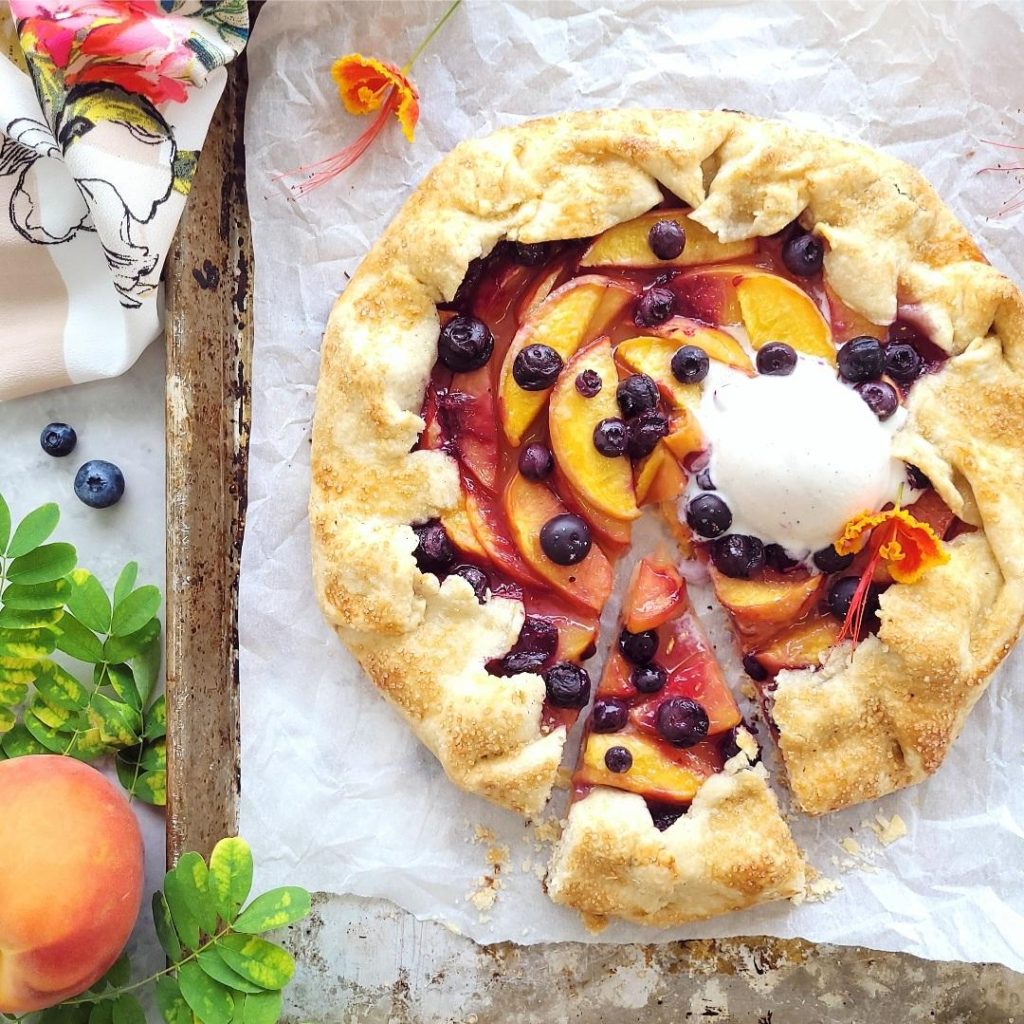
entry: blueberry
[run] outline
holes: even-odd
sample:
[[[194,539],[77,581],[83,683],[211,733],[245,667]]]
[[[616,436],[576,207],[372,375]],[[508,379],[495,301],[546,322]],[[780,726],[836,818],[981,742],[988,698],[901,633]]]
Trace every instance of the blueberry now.
[[[419,541],[413,553],[421,572],[439,575],[449,569],[456,559],[456,552],[444,528],[437,519],[423,524],[412,527]]]
[[[649,663],[655,655],[658,649],[659,641],[657,632],[653,629],[634,633],[624,629],[620,633],[618,641],[619,650],[628,661],[636,665],[643,665]]]
[[[40,437],[40,443],[44,451],[49,455],[56,457],[62,457],[71,453],[75,448],[77,441],[77,436],[75,430],[65,423],[54,422],[47,425],[42,431]]]
[[[676,309],[676,298],[672,291],[664,287],[655,285],[647,289],[638,301],[634,316],[634,324],[639,327],[648,327],[660,325],[673,316]]]
[[[759,539],[753,536],[738,534],[728,534],[712,541],[710,548],[712,560],[716,568],[726,576],[745,579],[764,565],[765,558],[763,544]]]
[[[624,417],[631,418],[645,412],[656,408],[659,400],[659,393],[657,385],[651,377],[642,373],[637,373],[631,375],[619,384],[616,391],[616,398],[620,409]]]
[[[459,576],[470,584],[479,603],[484,604],[486,599],[489,583],[489,578],[483,570],[471,564],[462,564],[453,568],[449,574]]]
[[[859,577],[850,576],[836,579],[829,589],[826,600],[829,612],[840,621],[845,620],[861,581]],[[868,587],[864,602],[863,625],[869,633],[878,627],[879,598],[882,591],[878,585],[871,583]]]
[[[822,573],[833,573],[843,571],[853,563],[855,557],[853,553],[840,555],[833,544],[814,552],[812,558],[814,564]]]
[[[917,467],[911,464],[907,464],[907,474],[908,480],[912,487],[917,490],[923,490],[932,489],[933,485],[929,478]]]
[[[701,381],[708,375],[710,364],[710,358],[703,349],[695,345],[683,345],[673,354],[670,365],[673,376],[682,383],[696,383]]]
[[[912,345],[904,343],[892,343],[885,350],[885,370],[894,379],[901,383],[906,384],[911,382],[922,374],[924,367],[923,360],[916,350]]]
[[[493,351],[494,341],[492,333],[482,321],[475,317],[467,315],[459,315],[448,321],[441,330],[438,345],[438,354],[441,361],[447,368],[455,372],[468,372],[478,369],[487,363]]]
[[[809,232],[793,235],[782,247],[782,260],[788,270],[794,275],[800,277],[812,277],[821,271],[823,265],[824,243]]]
[[[726,532],[732,524],[732,515],[728,505],[715,493],[701,493],[694,497],[687,506],[686,519],[689,526],[699,535],[706,538],[715,538]]]
[[[878,340],[869,336],[859,336],[845,343],[838,351],[837,358],[839,372],[845,380],[854,383],[876,380],[881,376],[885,368],[885,351]]]
[[[512,372],[515,382],[523,389],[529,391],[540,391],[552,387],[563,367],[563,360],[556,350],[546,345],[537,343],[524,347],[514,359]]]
[[[590,677],[585,669],[570,662],[558,662],[549,668],[543,676],[545,682],[548,700],[557,707],[579,709],[585,707],[589,700],[591,687]]]
[[[766,564],[776,571],[784,573],[790,570],[799,564],[798,560],[793,558],[789,554],[781,545],[772,543],[765,546],[765,560]]]
[[[603,383],[598,371],[591,369],[585,369],[576,376],[575,383],[575,387],[577,391],[582,397],[591,398],[595,396],[602,390]]]
[[[516,643],[508,653],[501,659],[488,665],[488,669],[493,675],[508,676],[523,672],[536,672],[555,652],[558,642],[558,629],[550,620],[540,616],[527,614]]]
[[[606,752],[604,758],[605,765],[609,771],[618,774],[625,773],[632,767],[633,761],[632,755],[626,747],[620,746],[611,746]]]
[[[688,807],[684,805],[649,804],[648,808],[654,825],[659,831],[665,831],[687,812]]]
[[[612,417],[600,420],[593,431],[593,443],[599,453],[610,458],[624,455],[627,447],[628,434],[626,425],[622,419]]]
[[[744,670],[749,677],[758,682],[764,681],[768,676],[768,672],[756,657],[751,654],[743,656],[742,663]]]
[[[559,565],[568,566],[577,564],[585,559],[591,549],[592,543],[589,525],[580,517],[571,513],[562,513],[547,521],[540,531],[540,545],[545,555],[553,562]]]
[[[543,242],[535,243],[528,243],[514,242],[511,247],[512,258],[515,263],[525,266],[536,266],[542,263],[548,258],[551,248],[550,243]]]
[[[82,502],[94,508],[107,508],[117,503],[124,494],[125,483],[122,471],[115,465],[105,460],[90,460],[82,465],[77,472],[74,483],[74,492]]]
[[[542,443],[530,443],[521,450],[518,459],[518,469],[524,478],[536,482],[546,479],[554,471],[554,459],[551,450]]]
[[[649,411],[640,414],[629,421],[627,425],[627,451],[631,459],[640,459],[651,453],[661,439],[669,433],[669,423],[667,417],[657,411]]]
[[[795,350],[789,345],[782,342],[772,342],[765,344],[756,354],[756,366],[759,373],[765,375],[786,376],[792,373],[797,363],[797,355]]]
[[[648,234],[648,243],[651,250],[657,259],[665,261],[677,258],[683,251],[686,239],[685,230],[676,220],[668,219],[663,219],[655,222]]]
[[[709,468],[706,466],[695,473],[695,480],[697,484],[701,489],[706,491],[715,490],[715,486],[710,473]]]
[[[631,673],[631,681],[636,690],[642,693],[655,693],[663,689],[667,681],[667,674],[664,668],[654,663],[635,666]]]
[[[611,698],[599,698],[594,704],[591,721],[592,727],[595,732],[606,733],[619,731],[624,727],[628,719],[628,709],[624,702]]]
[[[680,747],[690,747],[704,739],[708,735],[709,721],[705,708],[699,703],[689,698],[671,697],[663,701],[658,708],[656,715],[656,728],[660,735],[671,744]]]
[[[885,421],[893,415],[899,406],[899,398],[895,389],[885,381],[870,381],[857,385],[855,389],[866,403],[880,420]]]

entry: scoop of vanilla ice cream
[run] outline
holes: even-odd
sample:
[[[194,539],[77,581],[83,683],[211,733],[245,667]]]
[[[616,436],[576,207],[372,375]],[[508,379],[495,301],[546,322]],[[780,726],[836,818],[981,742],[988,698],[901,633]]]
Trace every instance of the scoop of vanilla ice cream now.
[[[819,360],[801,357],[789,376],[758,375],[751,378],[713,362],[714,372],[707,378],[697,416],[710,449],[709,473],[715,488],[733,513],[731,532],[753,534],[767,543],[779,543],[796,558],[834,542],[848,519],[865,510],[875,510],[896,499],[901,484],[906,483],[905,466],[891,455],[891,439],[907,416],[902,406],[890,419],[882,423],[853,389],[838,380],[834,368]]]

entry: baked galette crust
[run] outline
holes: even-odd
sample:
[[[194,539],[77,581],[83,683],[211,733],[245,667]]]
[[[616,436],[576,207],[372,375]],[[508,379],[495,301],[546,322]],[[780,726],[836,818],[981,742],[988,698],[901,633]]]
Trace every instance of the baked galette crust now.
[[[412,524],[457,507],[460,481],[453,459],[437,451],[411,451],[423,426],[419,412],[438,344],[437,303],[452,299],[471,259],[487,254],[502,237],[528,242],[589,236],[646,211],[661,201],[659,182],[695,209],[691,216],[727,241],[774,233],[796,219],[828,241],[824,274],[844,303],[878,324],[894,320],[898,302],[914,301],[931,324],[931,338],[951,356],[941,371],[915,384],[895,452],[924,470],[949,508],[979,530],[952,541],[950,562],[911,585],[894,585],[882,597],[882,630],[855,650],[835,650],[824,670],[781,673],[773,711],[794,797],[805,810],[817,813],[871,798],[920,780],[937,768],[969,709],[1021,629],[1024,587],[1024,298],[983,256],[919,173],[890,157],[857,145],[735,113],[619,110],[569,114],[523,124],[459,146],[426,177],[361,265],[331,312],[324,339],[313,434],[311,515],[315,583],[326,617],[459,786],[526,814],[538,812],[551,792],[564,743],[564,730],[541,731],[544,684],[537,674],[491,677],[483,665],[512,647],[524,617],[519,602],[494,598],[480,606],[467,582],[453,575],[441,583],[416,569]],[[594,795],[574,806],[568,830],[596,847],[569,860],[583,873],[611,869],[616,882],[598,887],[590,913],[616,912],[658,923],[683,919],[672,869],[637,873],[639,863],[665,864],[708,841],[697,833],[716,819],[750,836],[740,808],[765,808],[771,795],[749,770],[706,782],[690,813],[663,835],[652,829],[640,798],[622,794]],[[742,904],[743,869],[728,880],[701,876],[708,898],[694,903],[696,917]],[[792,890],[797,873],[786,856],[765,872],[761,891]],[[634,851],[628,865],[609,850],[614,821]],[[553,892],[575,892],[569,866],[553,878]]]

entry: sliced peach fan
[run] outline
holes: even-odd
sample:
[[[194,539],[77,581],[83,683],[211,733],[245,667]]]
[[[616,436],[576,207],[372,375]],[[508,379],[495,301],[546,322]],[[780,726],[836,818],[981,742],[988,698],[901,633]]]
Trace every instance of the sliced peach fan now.
[[[393,106],[406,139],[412,143],[419,114],[419,93],[407,75],[394,64],[352,52],[340,58],[332,64],[331,75],[337,85],[340,97],[347,111],[352,114],[366,115],[377,110],[390,98],[393,90],[398,104]]]
[[[867,544],[868,535],[877,530],[872,539],[875,556],[884,561],[894,581],[900,583],[914,583],[930,568],[948,562],[949,555],[942,542],[930,525],[917,519],[904,508],[894,508],[875,514],[862,513],[847,523],[842,535],[835,546],[840,555],[859,552]]]

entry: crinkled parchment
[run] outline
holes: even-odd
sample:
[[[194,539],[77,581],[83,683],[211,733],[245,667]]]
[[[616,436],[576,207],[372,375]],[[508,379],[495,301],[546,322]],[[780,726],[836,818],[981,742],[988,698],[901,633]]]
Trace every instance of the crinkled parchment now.
[[[331,304],[369,247],[428,168],[458,141],[533,116],[570,109],[614,106],[726,107],[793,120],[880,147],[920,167],[1000,267],[1024,279],[1024,214],[998,217],[1000,207],[1020,186],[1011,175],[982,170],[1014,156],[982,140],[1024,143],[1019,70],[1024,8],[1018,4],[811,4],[492,3],[469,0],[415,66],[423,113],[413,146],[391,124],[357,167],[303,200],[293,202],[271,176],[335,152],[367,124],[342,112],[328,74],[332,59],[354,49],[402,64],[444,9],[444,3],[268,4],[260,14],[249,49],[250,89],[246,129],[249,198],[256,252],[255,353],[248,523],[242,563],[240,630],[242,685],[242,831],[254,845],[263,885],[297,882],[314,889],[388,898],[423,918],[440,919],[481,942],[589,939],[575,915],[548,902],[537,875],[549,852],[533,829],[449,785],[435,762],[375,691],[318,614],[310,579],[306,510],[311,419],[321,334]],[[793,833],[834,893],[829,899],[761,908],[670,932],[614,925],[601,938],[626,941],[760,934],[864,945],[932,958],[995,961],[1024,969],[1024,730],[1024,650],[1004,664],[936,778],[911,790],[819,821],[794,816]],[[866,823],[877,814],[904,821],[908,834],[886,846]]]

